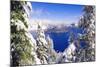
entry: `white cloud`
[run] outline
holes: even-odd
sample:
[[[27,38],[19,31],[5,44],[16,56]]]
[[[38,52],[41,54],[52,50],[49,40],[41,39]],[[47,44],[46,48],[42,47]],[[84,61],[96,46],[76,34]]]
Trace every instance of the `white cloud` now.
[[[36,10],[38,9],[33,9],[32,11],[32,15],[38,15],[38,16],[42,14],[43,13],[43,9],[40,9]]]

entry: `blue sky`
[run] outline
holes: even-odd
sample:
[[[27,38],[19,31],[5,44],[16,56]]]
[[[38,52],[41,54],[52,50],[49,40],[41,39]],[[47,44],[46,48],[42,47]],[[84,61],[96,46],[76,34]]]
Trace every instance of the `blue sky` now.
[[[65,4],[61,4],[51,3],[53,4],[49,3],[35,2],[31,2],[32,6],[32,12],[30,18],[32,20],[39,19],[43,20],[54,21],[50,23],[63,23],[61,22],[65,23],[69,23],[67,24],[77,22],[82,14],[83,13],[82,10],[84,6],[82,5],[77,5]]]

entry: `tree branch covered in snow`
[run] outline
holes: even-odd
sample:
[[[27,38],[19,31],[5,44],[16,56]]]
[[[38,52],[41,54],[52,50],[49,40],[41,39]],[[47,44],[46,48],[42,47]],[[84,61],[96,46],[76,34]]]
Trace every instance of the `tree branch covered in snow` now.
[[[83,29],[83,32],[86,33],[81,36],[80,37],[80,41],[85,41],[86,43],[86,44],[85,48],[82,48],[78,49],[77,53],[76,51],[77,58],[77,62],[79,62],[84,61],[82,62],[89,61],[94,61],[95,59],[95,6],[85,6],[83,11],[84,13],[84,14],[80,20],[79,23],[79,27]]]
[[[29,27],[28,22],[29,24],[28,20],[28,16],[26,11],[23,7],[23,5],[27,5],[28,6],[26,1],[11,1],[11,66],[15,66],[26,65],[31,65],[36,64],[36,60],[35,62],[36,57],[34,56],[35,48],[35,44],[37,43],[33,42],[34,40],[31,35],[28,31],[28,25]]]

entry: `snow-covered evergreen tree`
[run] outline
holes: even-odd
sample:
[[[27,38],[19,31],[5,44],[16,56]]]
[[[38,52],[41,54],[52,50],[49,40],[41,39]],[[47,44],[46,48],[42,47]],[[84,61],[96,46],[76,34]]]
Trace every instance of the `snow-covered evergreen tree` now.
[[[37,42],[37,51],[36,51],[39,59],[40,59],[41,64],[47,64],[48,62],[47,63],[48,55],[47,53],[48,49],[48,44],[46,40],[45,33],[44,35],[44,30],[42,28],[41,23],[38,23],[37,36],[36,40]]]
[[[80,20],[79,23],[79,27],[83,29],[83,32],[86,33],[81,36],[80,37],[80,41],[85,41],[87,45],[86,44],[85,48],[81,49],[80,52],[75,53],[77,54],[77,58],[80,58],[78,56],[79,54],[82,58],[79,59],[78,62],[85,61],[94,61],[95,59],[95,6],[85,6],[84,9],[84,14]]]
[[[31,65],[36,64],[36,57],[38,57],[34,55],[36,55],[35,52],[36,43],[34,39],[28,31],[28,25],[29,27],[28,22],[29,24],[28,19],[29,13],[31,10],[32,9],[31,6],[30,2],[22,1],[11,1],[11,66],[15,66],[26,65]]]
[[[57,55],[58,55],[54,49],[54,46],[53,41],[48,34],[47,38],[48,48],[49,46],[47,53],[48,51],[48,62],[49,64],[53,64],[56,63]]]
[[[38,27],[37,32],[37,39],[36,37],[37,45],[37,51],[36,51],[39,59],[40,59],[41,64],[50,64],[55,63],[57,54],[54,49],[53,46],[53,42],[49,35],[46,37],[46,36],[43,29],[42,30],[42,26],[41,22],[37,24],[39,25],[36,27]]]

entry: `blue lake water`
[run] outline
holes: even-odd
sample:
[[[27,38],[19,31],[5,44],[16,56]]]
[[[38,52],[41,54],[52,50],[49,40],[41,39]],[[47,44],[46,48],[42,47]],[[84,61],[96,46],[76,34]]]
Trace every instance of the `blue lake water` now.
[[[68,42],[69,34],[67,32],[61,33],[53,33],[55,32],[49,34],[49,35],[53,40],[54,48],[57,52],[62,51],[60,52],[64,51],[64,49],[68,47]]]
[[[83,34],[82,29],[80,29],[75,27],[71,27],[67,29],[69,30],[67,32],[63,32],[55,33],[57,32],[45,33],[47,34],[52,38],[54,46],[55,51],[59,52],[63,52],[68,46],[69,44],[69,40],[68,42],[70,35],[70,33],[73,32],[74,38],[75,39],[77,39],[79,37],[78,34],[79,33]],[[83,46],[84,46],[85,42],[83,42],[79,43]]]
[[[73,32],[74,38],[75,40],[80,37],[78,35],[79,33],[83,34],[83,30],[79,28],[75,27],[68,27],[68,31],[62,32],[57,33],[59,32],[53,32],[55,31],[51,32],[47,33],[49,32],[45,32],[46,36],[49,35],[50,37],[53,41],[55,51],[59,52],[63,52],[68,46],[69,44],[69,40],[68,42],[70,35],[70,33]],[[79,43],[81,44],[80,45],[83,47],[85,47],[83,46],[87,44],[83,41]],[[33,32],[32,35],[35,36],[37,35]],[[35,38],[35,37],[34,36],[34,38]]]

